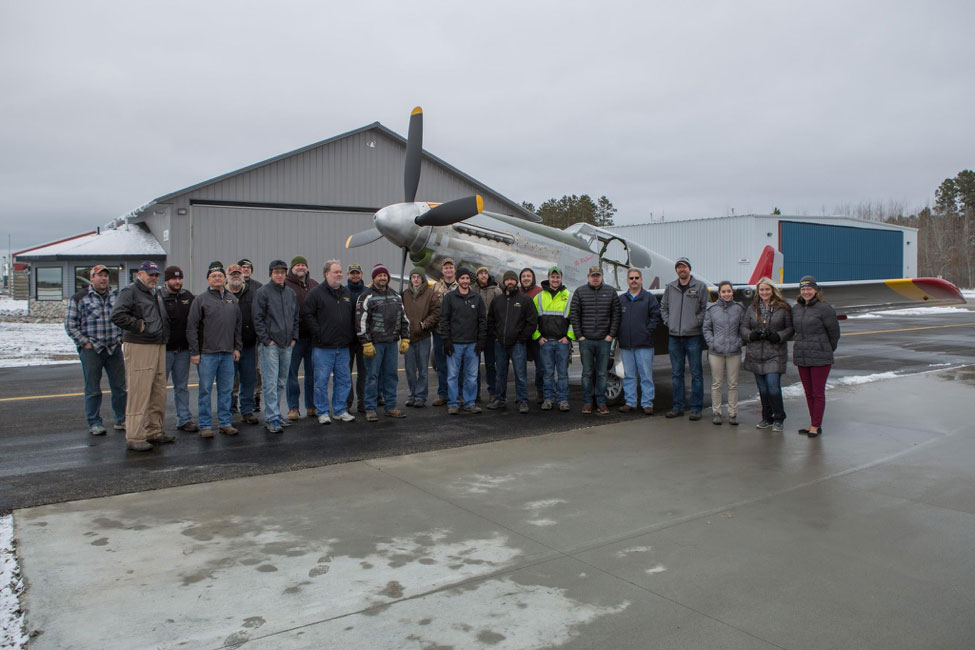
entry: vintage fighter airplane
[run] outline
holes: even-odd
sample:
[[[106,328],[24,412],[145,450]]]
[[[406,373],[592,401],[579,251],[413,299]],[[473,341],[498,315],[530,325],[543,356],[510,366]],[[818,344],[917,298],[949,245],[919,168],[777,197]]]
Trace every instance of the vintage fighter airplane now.
[[[366,245],[383,237],[402,249],[400,280],[405,276],[407,256],[417,265],[426,268],[430,277],[439,277],[442,260],[450,256],[456,263],[473,269],[484,265],[498,273],[506,269],[534,268],[541,277],[547,268],[557,264],[564,270],[563,283],[571,289],[586,284],[588,268],[597,264],[602,267],[604,281],[621,291],[626,289],[625,279],[628,268],[639,268],[643,274],[645,287],[660,297],[664,285],[676,279],[674,261],[611,232],[586,223],[578,223],[561,230],[522,218],[484,211],[482,197],[472,196],[443,203],[415,202],[419,182],[422,145],[422,109],[416,106],[411,114],[407,144],[404,180],[405,202],[384,207],[374,215],[374,228],[349,236],[345,248]],[[954,284],[935,278],[900,279],[821,283],[831,304],[842,314],[925,305],[964,304],[964,299]],[[768,245],[763,252],[749,284],[736,287],[736,300],[751,301],[754,283],[763,275],[777,280],[782,257]],[[667,330],[657,328],[656,352],[667,352]],[[618,377],[611,376],[607,393],[611,396],[621,391]],[[782,284],[782,288],[789,297],[798,295],[798,285]],[[712,296],[717,295],[713,285],[701,277],[712,289]]]

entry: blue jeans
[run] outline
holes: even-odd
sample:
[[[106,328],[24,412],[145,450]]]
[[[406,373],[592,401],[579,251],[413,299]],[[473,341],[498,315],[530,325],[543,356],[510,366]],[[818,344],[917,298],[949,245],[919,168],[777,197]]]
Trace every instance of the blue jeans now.
[[[418,403],[424,403],[428,396],[428,371],[430,363],[431,337],[412,342],[405,356],[405,367],[409,390],[409,397],[413,399]]]
[[[304,362],[304,402],[306,410],[314,407],[315,374],[313,352],[314,347],[309,339],[299,339],[293,348],[286,389],[286,397],[289,410],[297,410],[299,406],[299,400],[301,392],[298,379],[299,366]]]
[[[381,389],[386,413],[396,409],[397,367],[398,341],[380,343],[373,343],[376,353],[373,357],[365,359],[366,371],[366,378],[364,400],[366,412],[375,412],[377,408],[378,397]]]
[[[494,336],[488,335],[483,352],[484,363],[486,374],[487,387],[490,394],[495,394],[496,383],[496,342]],[[482,375],[479,364],[478,370],[477,385],[478,392],[480,391]]]
[[[190,355],[189,350],[166,350],[166,375],[168,380],[172,376],[174,395],[174,400],[177,416],[177,426],[181,426],[192,421],[192,417],[189,407],[189,395],[188,386],[190,362]]]
[[[544,395],[544,366],[541,357],[540,346],[537,340],[533,340],[526,343],[526,351],[527,359],[532,362],[534,371],[534,382],[537,395]]]
[[[217,411],[219,427],[229,427],[232,423],[231,407],[233,383],[235,371],[235,365],[232,352],[202,354],[198,368],[199,381],[198,402],[199,428],[204,429],[212,428],[211,401],[211,390],[215,379],[217,390]]]
[[[685,357],[687,358],[691,374],[691,392],[689,405],[691,412],[700,412],[703,407],[703,381],[702,360],[703,336],[699,335],[691,336],[674,336],[669,337],[668,349],[671,361],[673,376],[672,382],[673,388],[673,409],[679,411],[685,410],[685,390],[684,371]]]
[[[262,389],[264,405],[264,412],[265,422],[280,425],[281,420],[280,405],[280,399],[284,391],[290,368],[293,348],[289,346],[283,347],[273,343],[269,346],[259,344],[260,359],[263,381]]]
[[[111,355],[107,351],[97,352],[93,349],[78,348],[85,383],[84,398],[87,423],[89,427],[103,424],[100,412],[102,399],[101,384],[102,370],[106,373],[111,391],[111,402],[115,423],[120,424],[124,423],[127,403],[127,395],[124,362],[121,344]]]
[[[598,406],[606,406],[606,391],[609,361],[612,342],[604,340],[586,340],[580,341],[580,352],[582,364],[582,383],[583,405],[591,405],[594,395]]]
[[[434,368],[436,370],[438,378],[438,397],[446,398],[448,396],[447,383],[447,376],[448,372],[447,363],[447,357],[443,349],[443,338],[438,334],[433,334],[433,346]]]
[[[642,397],[640,406],[652,408],[655,394],[655,388],[653,380],[653,371],[654,349],[650,347],[640,347],[632,349],[620,349],[622,362],[624,367],[624,377],[622,381],[625,398],[625,403],[631,407],[636,408],[637,404],[637,386],[638,378]]]
[[[350,355],[348,347],[332,348],[313,347],[314,385],[314,406],[318,411],[319,416],[324,415],[340,416],[347,411],[347,400],[351,387],[351,374],[349,368],[349,361]],[[332,380],[331,409],[329,404],[328,388],[330,376]]]
[[[764,421],[771,423],[775,422],[782,423],[786,418],[781,387],[781,373],[770,373],[763,375],[755,373],[755,377],[760,396],[762,407],[762,417]]]
[[[493,392],[496,398],[502,402],[506,402],[506,396],[509,358],[514,369],[516,401],[520,403],[528,401],[527,386],[527,352],[525,343],[517,343],[507,349],[502,344],[496,341],[494,356],[496,363],[496,381]]]
[[[256,346],[249,346],[242,349],[239,361],[235,363],[235,371],[239,377],[239,406],[241,415],[252,414],[255,407],[254,394],[257,381],[257,353]]]
[[[568,402],[568,365],[571,345],[562,343],[558,339],[553,339],[540,346],[540,357],[543,370],[544,388],[544,400],[552,402]]]
[[[447,357],[447,392],[448,406],[459,406],[458,395],[458,378],[463,375],[463,400],[466,406],[473,406],[477,392],[478,357],[475,351],[476,343],[454,343],[454,353]]]

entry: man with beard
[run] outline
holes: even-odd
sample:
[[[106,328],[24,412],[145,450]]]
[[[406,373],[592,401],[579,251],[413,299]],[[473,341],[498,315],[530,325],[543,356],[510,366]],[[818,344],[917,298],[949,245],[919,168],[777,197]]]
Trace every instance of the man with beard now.
[[[486,338],[486,315],[483,301],[478,293],[471,290],[471,271],[462,267],[457,274],[458,287],[444,295],[441,308],[441,334],[448,365],[447,389],[448,393],[448,415],[455,415],[459,412],[458,385],[461,375],[463,379],[462,396],[466,411],[473,414],[481,413],[481,408],[474,401],[476,396],[478,359]]]
[[[536,392],[536,402],[540,404],[544,401],[544,374],[540,358],[540,347],[536,340],[530,340],[527,345],[527,359],[533,364],[534,374],[534,381]],[[532,301],[542,289],[536,282],[534,271],[530,267],[526,267],[519,273],[519,290]]]
[[[444,340],[438,329],[433,334],[433,346],[434,366],[438,376],[438,397],[432,402],[432,406],[442,406],[447,404],[448,391],[447,386],[447,356],[444,350]],[[442,278],[434,284],[434,293],[437,299],[441,304],[441,315],[443,310],[443,297],[449,292],[459,287],[456,280],[454,260],[447,256],[441,263]]]
[[[218,261],[210,263],[207,276],[208,289],[195,297],[188,316],[187,335],[192,363],[198,366],[199,383],[198,392],[198,413],[201,438],[213,438],[211,392],[215,380],[217,388],[217,410],[219,429],[222,434],[235,435],[239,431],[232,426],[231,401],[235,362],[239,361],[242,347],[242,325],[241,314],[235,296],[226,289],[226,276],[222,264]]]
[[[325,281],[310,291],[303,305],[301,315],[308,332],[313,349],[315,374],[314,381],[314,398],[320,424],[328,425],[335,419],[345,422],[355,421],[355,417],[348,412],[346,403],[351,384],[349,365],[349,347],[355,338],[354,317],[355,308],[347,287],[342,284],[342,269],[339,260],[328,260],[323,267]],[[332,395],[329,401],[328,387],[332,379]]]
[[[136,451],[150,451],[153,444],[172,443],[175,437],[164,434],[163,427],[166,403],[166,345],[169,335],[168,316],[160,294],[156,289],[159,276],[158,266],[152,261],[143,261],[140,266],[135,281],[120,292],[111,316],[112,322],[123,330],[123,354],[125,359],[128,394],[126,413],[126,434],[127,448]]]
[[[689,258],[681,257],[674,263],[678,278],[665,286],[660,308],[662,322],[669,330],[669,352],[672,368],[673,407],[664,415],[668,418],[682,417],[685,409],[685,357],[690,368],[692,378],[689,404],[691,420],[700,420],[703,406],[703,380],[702,357],[704,339],[703,328],[705,313],[710,297],[708,289],[704,282],[692,277]]]
[[[286,390],[286,397],[288,408],[287,420],[292,421],[300,419],[299,404],[301,393],[298,378],[300,365],[304,364],[304,403],[308,417],[318,416],[314,403],[314,389],[315,383],[313,353],[314,346],[311,340],[311,333],[302,318],[299,328],[299,339],[293,349]],[[295,291],[298,301],[299,311],[303,306],[305,298],[318,284],[309,274],[307,260],[304,256],[298,255],[291,260],[290,269],[286,277],[286,285]]]
[[[234,264],[228,268],[228,289],[236,297],[241,314],[242,332],[242,347],[239,360],[235,364],[235,370],[239,383],[239,404],[242,422],[253,425],[260,423],[254,413],[254,392],[257,380],[257,337],[254,326],[253,315],[253,302],[255,293],[244,280],[242,266]]]
[[[406,405],[418,408],[424,407],[428,393],[428,371],[430,362],[431,332],[437,330],[440,317],[440,302],[429,285],[422,267],[415,267],[410,274],[410,285],[402,297],[410,328],[410,345],[405,357],[405,368],[409,389]]]
[[[177,429],[187,432],[198,432],[198,427],[193,421],[189,406],[189,396],[188,385],[190,362],[190,354],[186,333],[189,310],[195,295],[183,288],[184,273],[179,266],[169,266],[164,271],[165,284],[161,291],[169,322],[170,333],[166,348],[166,371],[167,379],[172,378],[177,419]]]
[[[268,383],[264,385],[265,407],[265,425],[269,433],[282,433],[282,424],[288,420],[282,420],[280,412],[280,399],[287,379],[293,347],[297,341],[300,316],[295,292],[284,284],[289,265],[282,260],[273,260],[269,266],[270,282],[259,289],[256,293],[253,312],[255,329],[259,340],[260,360],[263,373],[268,375]]]
[[[571,293],[562,283],[562,268],[553,265],[548,271],[548,286],[536,295],[534,301],[538,316],[538,328],[533,337],[539,346],[544,378],[545,398],[541,406],[542,410],[551,410],[556,400],[561,413],[571,410],[568,401],[568,366],[572,345],[575,335],[569,318],[571,299]]]
[[[365,413],[364,400],[364,395],[366,376],[366,366],[362,352],[362,344],[356,339],[350,347],[350,374],[354,367],[356,371],[356,379],[347,401],[347,407],[350,412],[353,402],[357,402],[357,410],[361,413]],[[367,288],[363,280],[361,266],[354,263],[348,265],[347,271],[348,279],[346,285],[350,292],[354,304],[356,304]]]
[[[256,296],[257,289],[258,291],[264,284],[252,277],[253,273],[253,262],[248,258],[243,258],[238,261],[238,265],[242,267],[244,282],[246,287],[252,296]],[[254,392],[254,406],[253,410],[255,413],[260,412],[261,408],[262,382],[262,372],[258,358],[255,387]],[[236,387],[235,389],[235,399],[236,397]]]
[[[505,408],[509,359],[514,369],[516,397],[520,413],[524,414],[528,412],[526,345],[531,339],[537,327],[537,313],[532,300],[519,290],[517,276],[514,271],[506,271],[503,276],[504,294],[494,299],[488,313],[488,323],[489,341],[492,337],[496,342],[495,358],[497,362],[497,383],[494,389],[496,397],[486,408],[492,409]]]
[[[487,266],[480,266],[475,273],[475,280],[470,287],[480,294],[485,304],[486,313],[490,314],[492,301],[502,294],[502,290],[489,272]],[[483,356],[490,403],[496,400],[495,388],[497,379],[494,335],[492,329],[488,327],[486,340],[483,352]],[[478,389],[476,401],[480,402],[481,373],[479,364],[478,375]]]
[[[618,333],[621,312],[617,292],[603,281],[601,266],[596,265],[589,267],[587,284],[577,289],[571,297],[570,318],[574,332],[579,341],[582,366],[582,414],[591,414],[594,396],[597,406],[597,415],[604,416],[609,414],[606,398],[606,387],[612,342]]]
[[[396,390],[398,381],[397,364],[397,351],[405,356],[410,346],[410,326],[400,295],[389,287],[389,272],[385,265],[379,263],[374,266],[372,273],[372,285],[359,299],[356,309],[356,321],[357,337],[363,348],[367,372],[364,401],[367,421],[374,422],[378,420],[376,412],[379,392],[383,395],[385,416],[404,419],[405,414],[396,407]]]

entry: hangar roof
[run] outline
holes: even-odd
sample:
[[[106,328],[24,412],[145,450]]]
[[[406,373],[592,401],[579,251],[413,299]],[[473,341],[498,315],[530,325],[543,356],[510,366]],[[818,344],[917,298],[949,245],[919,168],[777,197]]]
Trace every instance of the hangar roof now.
[[[130,258],[165,258],[166,252],[154,236],[138,225],[132,225],[85,233],[70,238],[52,242],[16,253],[14,257],[22,261],[35,261],[69,259]]]

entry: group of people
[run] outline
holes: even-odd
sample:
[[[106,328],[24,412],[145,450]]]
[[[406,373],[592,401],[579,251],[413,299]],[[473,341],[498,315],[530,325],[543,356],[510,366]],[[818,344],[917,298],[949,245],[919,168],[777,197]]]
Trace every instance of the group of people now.
[[[711,364],[714,424],[722,424],[722,386],[728,384],[728,423],[737,424],[737,380],[741,366],[755,373],[764,415],[758,427],[781,431],[785,419],[781,389],[788,340],[795,337],[794,356],[806,392],[811,424],[800,431],[814,438],[821,433],[825,385],[839,333],[836,316],[811,277],[802,278],[799,302],[793,309],[768,277],[758,282],[754,304],[746,308],[735,300],[731,283],[720,283],[718,300],[711,302],[707,285],[691,275],[690,260],[681,257],[675,265],[677,279],[666,285],[661,301],[644,288],[641,271],[629,268],[623,294],[603,282],[601,266],[590,266],[586,284],[572,291],[562,284],[562,269],[553,265],[540,286],[531,268],[504,271],[500,286],[487,268],[457,268],[451,258],[442,259],[442,277],[431,285],[422,267],[413,268],[403,294],[391,289],[389,269],[376,263],[367,286],[360,265],[349,264],[347,281],[337,259],[325,262],[321,284],[310,276],[306,258],[296,255],[290,262],[271,261],[266,285],[253,278],[253,264],[246,258],[226,268],[219,261],[209,264],[206,291],[195,296],[183,287],[184,273],[177,265],[165,268],[161,287],[156,263],[143,261],[132,284],[119,292],[109,287],[109,270],[101,265],[91,268],[90,285],[69,300],[65,329],[77,345],[85,381],[85,409],[90,434],[106,434],[100,415],[102,370],[106,372],[111,390],[115,429],[126,431],[127,448],[142,452],[175,439],[163,431],[166,379],[172,377],[178,429],[211,439],[215,430],[233,436],[232,410],[238,409],[243,423],[257,424],[262,400],[266,430],[278,434],[300,417],[300,371],[304,368],[304,413],[322,424],[354,421],[353,403],[368,422],[377,422],[379,405],[387,418],[407,417],[397,405],[398,355],[404,356],[408,390],[405,407],[426,406],[431,353],[437,377],[435,406],[447,406],[447,414],[480,413],[482,379],[487,381],[489,410],[507,408],[509,365],[514,373],[514,400],[520,413],[529,412],[527,363],[534,363],[535,398],[542,410],[569,411],[568,367],[574,341],[578,343],[582,366],[582,414],[608,415],[606,388],[613,341],[618,343],[623,369],[624,411],[654,415],[654,332],[661,323],[668,328],[674,396],[668,419],[685,415],[699,421],[703,406],[702,350],[706,340]],[[198,423],[189,412],[189,365],[198,369]],[[690,400],[685,400],[685,362],[691,369]],[[216,384],[216,428],[210,396]],[[288,410],[280,411],[282,393]]]

